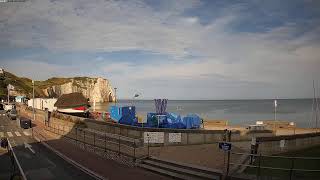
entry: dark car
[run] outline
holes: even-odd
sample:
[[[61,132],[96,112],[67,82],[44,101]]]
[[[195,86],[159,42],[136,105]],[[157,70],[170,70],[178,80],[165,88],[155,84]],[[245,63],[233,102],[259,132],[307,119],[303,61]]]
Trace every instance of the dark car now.
[[[20,124],[21,128],[22,128],[26,129],[31,128],[31,120],[29,119],[24,118],[20,118]]]
[[[12,109],[12,110],[8,112],[8,117],[13,120],[16,120],[17,118],[17,110],[16,109]]]
[[[3,108],[2,109],[0,108],[0,116],[6,116],[6,111]],[[1,107],[1,106],[0,106]]]

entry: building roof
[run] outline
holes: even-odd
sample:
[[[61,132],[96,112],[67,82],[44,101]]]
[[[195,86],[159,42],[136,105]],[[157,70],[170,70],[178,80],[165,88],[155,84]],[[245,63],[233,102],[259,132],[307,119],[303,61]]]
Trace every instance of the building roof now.
[[[58,108],[70,108],[82,106],[89,106],[89,104],[87,98],[84,97],[82,93],[74,92],[76,93],[65,94],[61,95],[58,99],[57,102],[53,105],[56,106]]]

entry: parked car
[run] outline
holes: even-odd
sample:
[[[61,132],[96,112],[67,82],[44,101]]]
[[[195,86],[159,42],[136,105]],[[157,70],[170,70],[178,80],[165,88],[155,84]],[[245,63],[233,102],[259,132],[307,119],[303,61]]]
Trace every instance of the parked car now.
[[[32,127],[32,124],[30,119],[22,118],[20,118],[20,124],[21,128],[27,129]]]
[[[8,117],[12,120],[16,120],[17,118],[17,110],[16,109],[12,109],[12,110],[8,112]]]
[[[4,110],[0,110],[0,116],[6,116],[6,111]]]
[[[12,110],[13,109],[15,109],[15,105],[13,104],[4,104],[4,110],[6,110],[8,112]]]

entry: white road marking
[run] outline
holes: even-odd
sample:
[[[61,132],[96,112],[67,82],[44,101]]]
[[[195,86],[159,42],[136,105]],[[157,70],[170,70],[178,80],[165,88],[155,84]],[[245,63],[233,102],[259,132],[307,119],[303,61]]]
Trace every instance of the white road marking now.
[[[0,136],[1,138],[4,137],[4,133],[2,132],[0,132]]]
[[[20,137],[22,135],[20,133],[16,131],[16,133],[15,131],[16,136]]]
[[[25,142],[24,141],[25,148],[28,148],[34,155],[35,153],[35,151],[33,150],[31,145]]]
[[[27,136],[31,136],[30,135],[28,132],[24,131],[23,130],[23,134]]]
[[[13,134],[11,132],[7,132],[7,133],[9,137],[13,137]]]

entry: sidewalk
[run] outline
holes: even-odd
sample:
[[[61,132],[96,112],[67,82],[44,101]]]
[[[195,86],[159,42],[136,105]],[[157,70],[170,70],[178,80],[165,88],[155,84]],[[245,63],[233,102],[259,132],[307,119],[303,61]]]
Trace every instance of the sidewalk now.
[[[159,175],[142,169],[137,167],[129,167],[116,162],[112,160],[102,158],[102,157],[90,152],[84,150],[73,144],[68,142],[64,138],[57,139],[56,135],[51,133],[44,130],[44,124],[38,121],[32,123],[36,124],[35,130],[39,132],[47,139],[46,143],[61,153],[80,164],[85,167],[106,178],[107,179],[115,180],[122,179],[132,179],[139,178],[139,180],[148,179],[156,180],[165,179],[171,179],[168,177]]]

